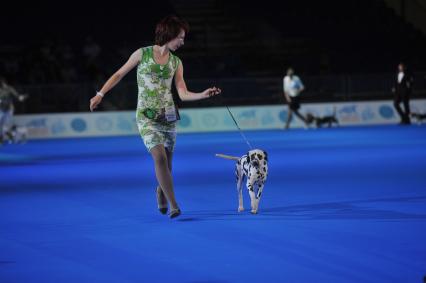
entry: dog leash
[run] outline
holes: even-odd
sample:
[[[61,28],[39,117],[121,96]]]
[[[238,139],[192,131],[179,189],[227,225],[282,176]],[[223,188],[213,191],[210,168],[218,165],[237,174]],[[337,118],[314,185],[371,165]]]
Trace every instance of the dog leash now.
[[[249,147],[250,150],[253,149],[253,148],[245,136],[243,132],[239,126],[237,122],[232,113],[227,105],[225,105],[229,113],[238,129],[241,135]]]

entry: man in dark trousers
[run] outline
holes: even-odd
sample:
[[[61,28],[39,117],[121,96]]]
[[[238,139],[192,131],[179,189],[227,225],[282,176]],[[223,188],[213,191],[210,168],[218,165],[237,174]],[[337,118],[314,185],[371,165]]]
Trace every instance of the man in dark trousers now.
[[[400,124],[411,124],[410,119],[410,108],[409,101],[411,94],[413,82],[413,77],[411,73],[407,71],[406,67],[402,62],[398,66],[398,71],[395,80],[395,85],[392,90],[394,93],[394,106],[399,115],[401,119]],[[402,101],[404,108],[404,112],[400,105]]]

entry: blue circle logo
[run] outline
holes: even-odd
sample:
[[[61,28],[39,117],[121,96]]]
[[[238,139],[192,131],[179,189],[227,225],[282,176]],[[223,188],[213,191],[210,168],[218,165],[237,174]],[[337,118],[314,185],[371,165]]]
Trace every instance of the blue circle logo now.
[[[382,105],[381,107],[380,105],[379,111],[380,115],[385,119],[390,119],[394,117],[394,109],[387,105]]]
[[[191,120],[189,116],[184,114],[182,114],[180,118],[181,118],[179,122],[179,126],[183,127],[184,128],[189,127],[191,123]]]
[[[209,127],[212,127],[217,125],[218,120],[216,116],[212,114],[205,114],[202,118],[203,124]]]
[[[113,123],[111,119],[106,117],[99,117],[96,121],[96,125],[98,130],[103,131],[111,131],[112,129]]]
[[[117,128],[122,131],[127,132],[132,130],[132,124],[130,120],[126,119],[126,117],[122,116],[118,118],[117,124]]]
[[[74,131],[78,132],[82,132],[86,130],[87,128],[87,124],[84,120],[80,118],[76,118],[71,121],[71,127]]]
[[[232,127],[234,126],[234,122],[232,118],[229,114],[227,114],[224,116],[223,123],[224,125],[228,126],[232,126]]]
[[[279,113],[279,119],[283,122],[285,122],[287,120],[288,112],[285,110],[281,111]]]

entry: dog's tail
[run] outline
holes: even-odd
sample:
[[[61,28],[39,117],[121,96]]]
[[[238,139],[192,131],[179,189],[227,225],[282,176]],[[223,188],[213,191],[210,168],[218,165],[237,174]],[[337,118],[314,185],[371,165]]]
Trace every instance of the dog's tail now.
[[[216,157],[219,157],[227,159],[234,160],[238,161],[240,158],[238,157],[232,156],[221,154],[216,154]]]

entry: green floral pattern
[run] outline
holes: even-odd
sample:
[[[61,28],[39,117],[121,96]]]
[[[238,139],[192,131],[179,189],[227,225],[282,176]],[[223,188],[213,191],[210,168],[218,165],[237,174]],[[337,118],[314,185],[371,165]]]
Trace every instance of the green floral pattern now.
[[[139,131],[149,151],[154,146],[158,144],[170,144],[172,141],[164,141],[171,135],[166,133],[176,132],[176,122],[157,122],[149,118],[155,116],[155,113],[159,113],[164,107],[174,106],[171,90],[174,75],[181,59],[170,52],[169,59],[167,63],[163,65],[157,64],[153,58],[153,46],[141,48],[142,54],[141,60],[137,68],[138,99],[136,115],[136,119]],[[152,135],[153,131],[159,134]]]

